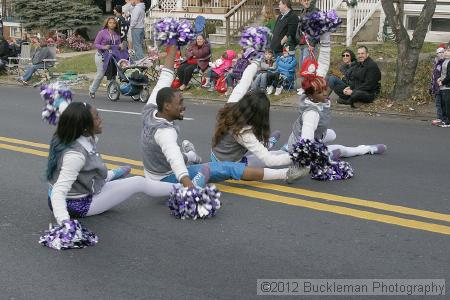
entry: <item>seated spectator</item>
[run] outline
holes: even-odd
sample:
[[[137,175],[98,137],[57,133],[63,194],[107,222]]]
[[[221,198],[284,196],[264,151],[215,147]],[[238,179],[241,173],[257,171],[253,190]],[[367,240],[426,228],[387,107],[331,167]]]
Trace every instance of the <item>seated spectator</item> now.
[[[222,76],[224,76],[227,71],[231,69],[233,61],[236,56],[235,50],[227,50],[222,54],[221,58],[217,59],[214,63],[210,63],[211,68],[207,73],[206,81],[203,87],[208,88],[209,91],[214,91],[215,81]]]
[[[368,55],[368,49],[364,46],[360,46],[357,51],[358,61],[352,69],[350,73],[350,79],[348,84],[336,84],[334,91],[340,98],[337,103],[349,105],[355,108],[354,103],[359,102],[369,103],[373,102],[376,97],[379,93],[381,88],[380,79],[381,81],[381,73],[378,66]]]
[[[334,90],[337,85],[344,85],[348,86],[350,82],[350,77],[351,69],[355,66],[356,62],[356,57],[352,50],[348,49],[345,49],[342,53],[342,64],[339,68],[340,73],[341,71],[342,76],[339,78],[338,76],[332,75],[328,76],[327,79],[328,85],[331,90]]]
[[[5,71],[5,67],[8,61],[8,57],[10,56],[10,48],[8,43],[4,37],[2,36],[0,36],[0,71],[1,73],[4,69]]]
[[[44,59],[55,59],[54,55],[51,52],[49,48],[48,48],[44,38],[38,39],[37,48],[34,53],[31,61],[32,65],[26,69],[24,75],[18,79],[18,81],[24,84],[26,84],[28,80],[29,81],[36,70],[45,68],[44,67]],[[53,65],[49,63],[45,65],[45,67],[49,67]]]
[[[227,86],[227,91],[225,92],[225,96],[226,96],[230,95],[234,87],[236,81],[240,80],[245,69],[248,66],[249,62],[248,58],[246,58],[244,54],[244,50],[242,49],[240,53],[238,54],[238,58],[236,62],[233,66],[230,72],[226,73],[225,75]]]
[[[283,51],[283,55],[278,57],[275,62],[275,72],[269,72],[267,76],[267,85],[268,83],[267,92],[268,95],[272,94],[275,86],[276,88],[275,95],[280,95],[284,87],[289,86],[293,81],[295,77],[295,73],[297,61],[295,57],[295,51],[289,51],[289,47],[285,47]]]
[[[265,51],[264,58],[261,62],[260,69],[259,73],[256,76],[250,88],[251,91],[261,90],[265,91],[267,87],[267,75],[269,70],[273,67],[274,63],[273,51],[270,49],[266,49]]]
[[[177,75],[180,81],[181,85],[179,89],[182,91],[188,88],[188,85],[192,77],[194,70],[198,69],[204,72],[208,67],[211,55],[211,50],[210,46],[208,42],[203,35],[198,35],[195,41],[189,45],[186,51],[186,59],[179,67],[177,71]]]

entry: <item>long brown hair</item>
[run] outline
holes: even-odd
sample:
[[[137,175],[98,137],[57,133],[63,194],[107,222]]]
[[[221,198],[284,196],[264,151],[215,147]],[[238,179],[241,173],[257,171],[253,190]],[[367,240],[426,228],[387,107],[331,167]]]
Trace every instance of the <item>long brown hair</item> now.
[[[226,104],[223,108],[219,110],[217,117],[217,121],[212,143],[214,148],[221,141],[225,134],[230,133],[236,136],[240,135],[242,128],[249,125],[252,126],[252,130],[257,139],[265,145],[267,145],[270,134],[270,121],[269,117],[270,113],[270,102],[265,93],[257,91],[258,92],[247,93],[239,102],[232,104]]]
[[[114,29],[115,32],[119,34],[120,37],[120,30],[118,22],[116,18],[117,17],[112,16],[108,16],[110,17],[107,17],[105,21],[104,20],[103,29],[108,29],[108,23],[110,19],[114,20],[114,21],[116,25]]]

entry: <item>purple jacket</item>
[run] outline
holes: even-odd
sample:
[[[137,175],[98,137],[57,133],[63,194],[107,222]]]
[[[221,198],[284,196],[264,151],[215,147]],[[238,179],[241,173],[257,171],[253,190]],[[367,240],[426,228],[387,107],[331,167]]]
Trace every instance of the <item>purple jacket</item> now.
[[[433,69],[431,85],[431,93],[434,95],[438,94],[440,90],[440,88],[437,82],[437,79],[440,78],[441,74],[442,64],[443,63],[445,59],[438,60],[437,57],[434,61],[433,65]]]
[[[239,58],[233,67],[232,72],[236,77],[234,78],[241,79],[242,75],[244,71],[248,65],[249,64],[249,60],[244,58]]]
[[[128,59],[128,53],[126,49],[122,50],[119,50],[119,46],[121,43],[120,35],[114,31],[110,34],[109,29],[101,29],[98,33],[95,39],[94,44],[98,51],[103,57],[103,70],[106,71],[107,67],[112,56],[114,56],[118,62],[121,59]],[[106,49],[106,45],[111,45],[110,50]]]

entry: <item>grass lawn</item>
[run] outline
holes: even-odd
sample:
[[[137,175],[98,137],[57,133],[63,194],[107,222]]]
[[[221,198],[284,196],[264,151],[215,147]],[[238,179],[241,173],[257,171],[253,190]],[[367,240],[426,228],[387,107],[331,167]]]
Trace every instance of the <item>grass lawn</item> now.
[[[77,56],[73,57],[64,59],[58,59],[58,62],[54,69],[54,72],[63,73],[70,71],[73,71],[79,74],[91,73],[96,72],[96,67],[94,61],[94,53],[88,53]]]
[[[392,42],[388,42],[378,45],[368,45],[370,56],[378,62],[382,71],[382,87],[381,96],[387,99],[394,86],[397,51],[397,46]],[[64,73],[72,70],[78,74],[93,73],[96,71],[94,60],[94,54],[91,53],[65,59],[60,59],[54,71],[60,73]],[[428,86],[431,74],[432,66],[432,61],[427,59],[420,62],[416,73],[415,83],[417,82],[414,93],[416,100],[423,102],[428,102],[432,100],[428,93]],[[339,74],[338,68],[341,63],[341,52],[347,48],[343,45],[334,44],[332,47],[330,73],[335,74]],[[192,88],[185,92],[197,98],[211,98],[226,99],[225,95],[215,92],[205,92],[205,89],[197,88]],[[212,53],[213,60],[219,58],[224,51],[228,49],[240,52],[241,46],[237,44],[233,44],[228,48],[225,46],[213,46]],[[424,43],[421,53],[426,53],[433,54],[438,45],[437,43]],[[271,101],[277,101],[287,96],[294,94],[296,92],[292,91],[278,96],[271,96]],[[356,45],[351,47],[356,53]]]

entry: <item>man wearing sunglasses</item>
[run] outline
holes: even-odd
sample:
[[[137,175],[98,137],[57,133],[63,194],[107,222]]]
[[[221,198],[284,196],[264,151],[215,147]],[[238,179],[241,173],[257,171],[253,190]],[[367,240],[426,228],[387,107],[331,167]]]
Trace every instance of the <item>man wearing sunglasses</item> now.
[[[378,66],[369,56],[367,47],[363,46],[359,46],[357,53],[357,63],[352,69],[349,75],[349,81],[347,86],[342,85],[335,88],[334,91],[340,98],[337,103],[354,106],[356,102],[369,103],[373,102],[376,97],[379,93],[381,88],[380,79],[381,81],[381,73]]]

